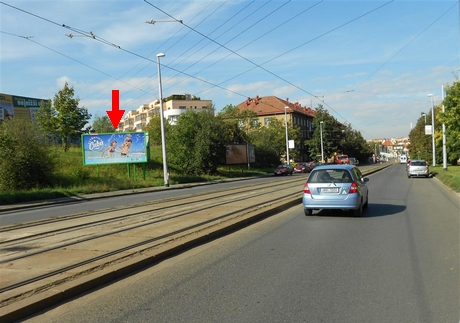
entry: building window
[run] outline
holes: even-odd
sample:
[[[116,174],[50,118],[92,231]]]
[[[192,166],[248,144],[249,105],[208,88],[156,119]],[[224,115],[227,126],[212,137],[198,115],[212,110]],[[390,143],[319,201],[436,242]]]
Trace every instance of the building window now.
[[[186,109],[186,106],[179,106],[179,109]]]
[[[271,120],[271,118],[264,118],[264,125],[267,126],[270,124]]]
[[[252,119],[251,121],[251,125],[254,126],[258,126],[259,124],[259,120],[257,119]]]

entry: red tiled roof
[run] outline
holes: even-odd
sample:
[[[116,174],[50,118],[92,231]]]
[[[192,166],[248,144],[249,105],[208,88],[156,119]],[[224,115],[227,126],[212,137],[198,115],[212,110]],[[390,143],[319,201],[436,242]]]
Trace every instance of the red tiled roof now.
[[[288,99],[284,100],[279,98],[275,96],[271,96],[261,97],[257,96],[253,98],[249,98],[245,101],[241,103],[237,106],[240,110],[251,110],[260,115],[268,115],[285,114],[285,106],[289,107],[286,113],[293,113],[293,112],[306,115],[307,116],[314,117],[315,111],[309,107],[302,106],[299,102],[291,103]]]

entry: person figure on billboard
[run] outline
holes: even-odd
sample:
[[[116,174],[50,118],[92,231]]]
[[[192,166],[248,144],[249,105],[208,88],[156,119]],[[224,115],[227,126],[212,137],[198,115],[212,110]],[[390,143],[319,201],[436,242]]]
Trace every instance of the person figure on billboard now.
[[[123,157],[127,157],[127,155],[130,149],[132,143],[131,134],[127,134],[125,138],[124,143],[119,147],[122,149],[121,152],[121,156]]]
[[[113,157],[113,153],[118,152],[120,152],[116,150],[117,140],[116,142],[115,140],[111,142],[111,145],[107,147],[102,151],[101,156],[102,157],[104,157],[105,152],[107,151],[107,157]]]

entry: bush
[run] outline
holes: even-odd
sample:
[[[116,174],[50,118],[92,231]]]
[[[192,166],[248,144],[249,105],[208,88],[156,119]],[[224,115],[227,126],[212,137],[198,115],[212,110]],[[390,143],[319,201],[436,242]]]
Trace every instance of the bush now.
[[[3,121],[0,125],[0,190],[4,191],[27,190],[37,188],[45,187],[51,184],[55,165],[55,160],[51,151],[47,147],[43,138],[34,124],[29,120],[16,119],[12,118]]]

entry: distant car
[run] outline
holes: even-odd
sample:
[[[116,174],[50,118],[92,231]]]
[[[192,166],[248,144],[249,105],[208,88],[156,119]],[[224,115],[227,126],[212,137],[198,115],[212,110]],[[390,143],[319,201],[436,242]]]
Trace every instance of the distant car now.
[[[305,173],[309,172],[307,170],[307,163],[297,163],[294,168],[294,172],[297,173]]]
[[[406,164],[408,160],[406,155],[402,155],[398,158],[400,159],[400,164]]]
[[[408,178],[415,177],[424,177],[428,178],[430,176],[428,163],[424,160],[410,160],[407,165],[406,169],[407,175]]]
[[[355,166],[359,165],[359,161],[354,157],[349,157],[349,164],[351,165],[355,165]]]
[[[369,179],[364,177],[358,167],[351,165],[322,165],[314,168],[310,174],[304,186],[302,201],[305,215],[312,215],[313,210],[324,209],[347,210],[351,210],[355,216],[362,216],[363,208],[367,208],[369,201],[369,191],[367,185]]]
[[[350,163],[348,155],[347,155],[341,154],[343,155],[337,155],[334,160],[335,164],[348,164]]]
[[[288,165],[279,165],[274,171],[274,175],[292,175],[294,171],[294,169],[292,166]]]

